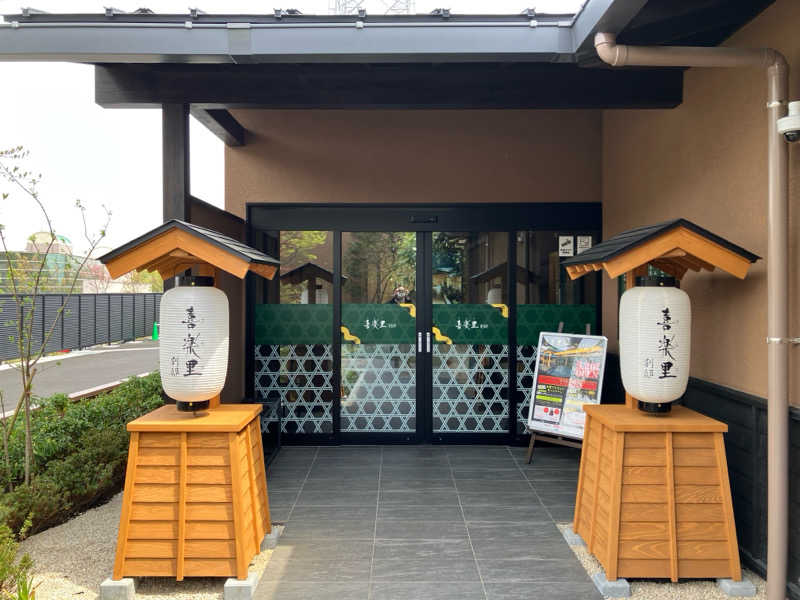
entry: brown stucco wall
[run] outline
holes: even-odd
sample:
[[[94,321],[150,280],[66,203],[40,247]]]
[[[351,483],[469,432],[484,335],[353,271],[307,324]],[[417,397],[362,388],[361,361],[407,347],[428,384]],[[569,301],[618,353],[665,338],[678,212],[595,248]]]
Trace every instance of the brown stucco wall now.
[[[766,73],[757,69],[691,69],[685,73],[684,104],[673,110],[642,111],[628,110],[604,111],[602,119],[603,201],[604,234],[606,238],[626,229],[682,216],[766,258],[767,163],[766,152]],[[765,397],[766,393],[766,272],[764,259],[756,264],[744,282],[721,272],[686,275],[683,286],[693,301],[692,376]],[[800,4],[795,0],[779,0],[724,44],[739,47],[772,46],[785,54],[793,70],[789,99],[800,97],[800,36],[796,35],[800,17]],[[794,309],[798,298],[798,210],[790,210],[791,245],[790,254],[792,312],[790,332],[798,336],[800,311]],[[617,286],[605,277],[603,299],[603,322],[606,336],[617,340]],[[800,169],[800,147],[791,150],[791,205],[797,206]],[[793,390],[797,390],[800,353],[792,351]],[[793,393],[793,403],[798,404],[797,392]]]
[[[249,109],[232,111],[247,131],[247,145],[226,149],[226,209],[242,217],[247,202],[523,202],[596,202],[600,200],[600,115],[598,111],[544,111],[378,110],[370,111],[328,110],[290,111]]]

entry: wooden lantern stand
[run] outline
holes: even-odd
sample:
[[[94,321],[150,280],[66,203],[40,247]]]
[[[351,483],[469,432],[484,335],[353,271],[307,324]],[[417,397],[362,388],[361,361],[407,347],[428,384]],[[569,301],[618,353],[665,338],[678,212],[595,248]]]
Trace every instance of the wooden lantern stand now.
[[[637,400],[626,393],[626,405],[584,405],[586,417],[573,526],[602,565],[610,582],[620,577],[639,578],[726,578],[741,581],[741,570],[723,436],[728,426],[683,406],[676,406],[660,417],[637,410]],[[592,271],[605,270],[613,279],[625,273],[627,290],[634,286],[636,276],[646,275],[649,264],[680,280],[689,271],[722,269],[742,279],[758,257],[687,221],[682,219],[623,233],[563,262],[572,280]]]
[[[209,409],[196,414],[178,411],[174,405],[165,405],[129,423],[130,443],[113,575],[112,580],[135,576],[167,576],[182,580],[186,577],[203,576],[247,578],[249,563],[260,550],[262,540],[271,530],[264,457],[259,424],[260,404],[221,404],[219,395],[210,401]],[[157,270],[165,280],[191,269],[197,275],[214,277],[219,269],[243,279],[249,270],[271,279],[277,270],[277,261],[239,242],[210,230],[179,221],[169,222],[101,258],[113,279],[134,269]]]

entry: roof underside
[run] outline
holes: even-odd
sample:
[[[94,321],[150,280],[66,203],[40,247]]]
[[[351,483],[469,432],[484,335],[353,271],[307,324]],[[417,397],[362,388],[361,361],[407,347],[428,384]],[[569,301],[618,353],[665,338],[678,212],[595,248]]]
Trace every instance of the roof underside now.
[[[259,15],[207,14],[194,10],[187,14],[157,14],[143,9],[129,14],[109,8],[104,14],[49,14],[26,8],[21,14],[6,15],[0,30],[0,60],[62,60],[97,63],[122,62],[197,62],[201,63],[375,61],[403,62],[420,60],[455,61],[500,60],[548,62],[574,62],[593,58],[590,41],[597,30],[618,33],[621,42],[649,44],[691,43],[701,45],[716,45],[775,0],[588,0],[579,14],[541,15],[530,9],[518,15],[460,15],[440,10],[428,15],[314,15],[290,14],[285,11]]]
[[[682,71],[673,69],[613,69],[599,62],[591,42],[596,31],[618,33],[621,42],[652,45],[687,43],[715,46],[775,0],[588,0],[578,15],[538,15],[529,11],[516,15],[458,15],[454,14],[406,15],[326,16],[286,14],[236,15],[121,13],[110,9],[104,14],[43,14],[33,11],[5,16],[6,23],[0,23],[0,60],[51,60],[96,64],[96,102],[105,107],[157,107],[167,103],[190,104],[204,110],[243,107],[296,108],[670,108],[682,102]]]

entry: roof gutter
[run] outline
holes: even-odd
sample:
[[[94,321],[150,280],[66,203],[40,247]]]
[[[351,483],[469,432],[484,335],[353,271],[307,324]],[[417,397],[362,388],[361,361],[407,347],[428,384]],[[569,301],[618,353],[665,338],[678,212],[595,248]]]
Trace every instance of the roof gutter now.
[[[599,33],[595,37],[595,47],[601,59],[612,66],[760,68],[767,70],[768,189],[767,320],[768,370],[768,481],[767,590],[768,600],[784,600],[786,596],[788,543],[789,457],[788,352],[789,348],[788,329],[788,148],[777,129],[777,120],[786,115],[789,67],[784,55],[772,49],[743,49],[723,47],[653,47],[617,45],[615,34]]]

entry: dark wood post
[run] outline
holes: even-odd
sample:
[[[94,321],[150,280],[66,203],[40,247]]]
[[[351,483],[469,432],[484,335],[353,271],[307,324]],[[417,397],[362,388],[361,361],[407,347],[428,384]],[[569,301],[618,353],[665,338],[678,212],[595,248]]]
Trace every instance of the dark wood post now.
[[[173,219],[189,220],[187,197],[189,190],[189,106],[185,104],[162,104],[162,141],[163,153],[162,158],[163,172],[163,221]]]
[[[190,164],[189,147],[189,104],[162,104],[162,167],[163,189],[163,220],[179,219],[190,223],[188,196],[190,191],[189,182],[190,178],[189,171]],[[175,279],[166,279],[164,283],[164,290],[172,289]]]

